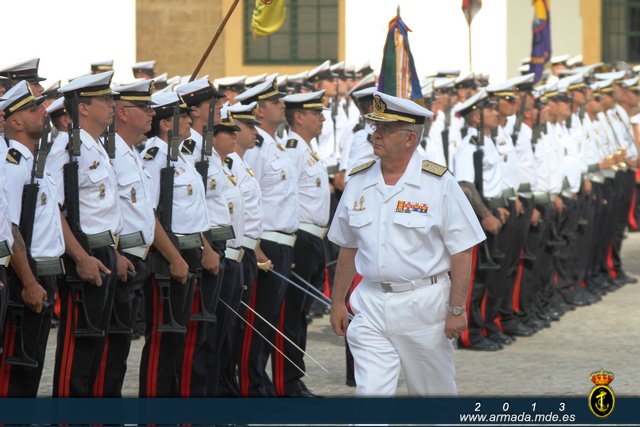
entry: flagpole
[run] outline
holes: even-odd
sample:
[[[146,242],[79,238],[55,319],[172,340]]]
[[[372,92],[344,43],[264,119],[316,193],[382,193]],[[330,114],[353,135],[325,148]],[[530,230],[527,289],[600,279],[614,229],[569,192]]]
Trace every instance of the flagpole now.
[[[472,20],[471,13],[471,8],[468,8],[467,13],[468,17],[467,21],[468,23],[468,33],[469,55],[469,70],[473,72],[472,61],[472,37],[471,24]]]
[[[189,80],[189,82],[194,81],[209,55],[226,25],[229,19],[236,7],[240,0],[235,0],[231,7],[219,26],[217,31],[203,55],[200,61],[196,67]]]

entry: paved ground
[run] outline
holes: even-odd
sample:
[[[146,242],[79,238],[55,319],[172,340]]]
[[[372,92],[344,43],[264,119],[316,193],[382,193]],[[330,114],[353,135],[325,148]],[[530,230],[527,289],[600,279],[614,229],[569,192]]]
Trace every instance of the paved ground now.
[[[567,313],[559,322],[529,338],[519,338],[517,342],[498,352],[475,352],[464,350],[456,350],[457,382],[460,396],[500,396],[583,397],[593,388],[588,375],[603,368],[614,373],[615,379],[610,385],[618,397],[640,397],[640,312],[637,308],[640,300],[640,284],[628,285],[605,297],[599,303]],[[310,389],[326,397],[353,397],[354,389],[345,385],[345,355],[343,339],[334,335],[326,318],[314,321],[309,330],[308,352],[330,372],[326,372],[307,359],[308,374],[311,378],[306,381]],[[640,233],[631,233],[624,243],[624,264],[628,274],[640,277]],[[129,361],[129,371],[125,381],[124,396],[136,397],[139,360],[143,341],[134,341]],[[55,336],[54,332],[51,337],[39,395],[51,397]],[[398,394],[407,394],[402,383]]]

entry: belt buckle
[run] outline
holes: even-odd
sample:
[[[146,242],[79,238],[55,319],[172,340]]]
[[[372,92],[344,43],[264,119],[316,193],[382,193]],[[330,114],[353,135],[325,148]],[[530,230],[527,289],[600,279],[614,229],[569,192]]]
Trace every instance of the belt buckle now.
[[[382,291],[385,293],[389,293],[393,292],[393,289],[391,283],[387,282],[381,282]]]

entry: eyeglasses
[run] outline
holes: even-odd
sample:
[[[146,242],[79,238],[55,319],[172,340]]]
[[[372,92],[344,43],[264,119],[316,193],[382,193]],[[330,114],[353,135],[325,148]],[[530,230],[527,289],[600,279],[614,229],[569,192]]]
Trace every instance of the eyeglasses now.
[[[139,108],[143,110],[148,111],[152,109],[153,108],[151,105],[145,104],[135,104],[137,105],[123,106],[120,107],[124,108]]]
[[[382,134],[384,136],[388,136],[394,133],[402,131],[405,132],[411,132],[411,130],[405,129],[399,128],[401,129],[392,129],[388,127],[385,125],[379,125],[373,124],[375,125],[371,125],[371,128],[372,132],[378,132]]]

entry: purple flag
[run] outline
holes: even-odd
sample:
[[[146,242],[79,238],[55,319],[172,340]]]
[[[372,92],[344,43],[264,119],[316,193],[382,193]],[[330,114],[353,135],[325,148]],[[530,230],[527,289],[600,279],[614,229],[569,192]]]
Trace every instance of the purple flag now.
[[[535,81],[537,83],[541,79],[545,64],[550,60],[551,54],[550,12],[548,0],[531,0],[534,7],[534,16],[532,29],[533,33],[532,42],[532,47],[529,73],[535,73]]]

